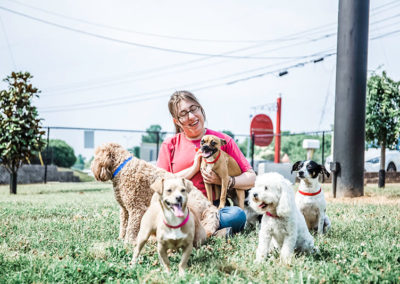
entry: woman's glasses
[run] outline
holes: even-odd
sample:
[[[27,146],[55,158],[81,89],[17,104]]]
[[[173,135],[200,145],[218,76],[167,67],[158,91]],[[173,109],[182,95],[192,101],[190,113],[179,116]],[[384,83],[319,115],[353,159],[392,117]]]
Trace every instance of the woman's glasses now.
[[[179,113],[178,116],[178,120],[182,123],[186,122],[187,121],[189,117],[189,113],[190,113],[194,114],[198,112],[200,108],[201,107],[197,105],[194,105],[190,106],[188,111],[184,110]]]

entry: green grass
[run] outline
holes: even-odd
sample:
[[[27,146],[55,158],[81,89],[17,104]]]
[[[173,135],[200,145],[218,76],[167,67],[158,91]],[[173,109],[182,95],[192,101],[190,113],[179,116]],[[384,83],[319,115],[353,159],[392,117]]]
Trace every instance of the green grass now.
[[[132,249],[121,241],[116,240],[119,230],[119,208],[114,198],[110,183],[51,183],[46,185],[18,185],[18,195],[10,197],[8,186],[0,186],[0,283],[135,283],[139,282],[160,283],[255,283],[276,282],[303,283],[344,282],[375,282],[400,283],[400,185],[390,185],[383,191],[369,185],[365,192],[367,196],[383,196],[393,201],[388,204],[382,204],[339,202],[328,202],[328,213],[333,224],[332,230],[325,236],[315,236],[315,241],[320,250],[318,255],[298,255],[290,267],[279,264],[277,254],[270,258],[262,265],[254,264],[255,252],[257,245],[257,233],[253,231],[242,233],[227,242],[221,239],[212,238],[201,248],[193,251],[185,277],[179,277],[177,271],[180,254],[171,255],[173,274],[167,275],[159,263],[154,244],[148,243],[142,252],[140,263],[134,269],[128,265],[132,255]]]

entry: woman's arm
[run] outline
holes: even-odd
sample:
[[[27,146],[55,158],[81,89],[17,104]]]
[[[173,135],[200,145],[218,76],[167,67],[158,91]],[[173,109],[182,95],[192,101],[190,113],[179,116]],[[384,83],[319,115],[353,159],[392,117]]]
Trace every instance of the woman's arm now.
[[[254,171],[252,170],[248,170],[250,171],[245,172],[238,176],[234,177],[233,177],[235,181],[234,188],[237,189],[241,189],[246,190],[251,188],[254,187],[256,178],[256,175]]]

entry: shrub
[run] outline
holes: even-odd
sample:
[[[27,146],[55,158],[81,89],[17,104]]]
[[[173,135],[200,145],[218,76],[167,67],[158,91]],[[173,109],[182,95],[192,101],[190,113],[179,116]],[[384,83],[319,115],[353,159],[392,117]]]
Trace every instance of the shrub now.
[[[49,143],[49,152],[47,156],[47,147],[41,153],[43,160],[43,162],[49,164],[53,164],[60,167],[64,167],[68,168],[74,165],[77,159],[76,159],[73,148],[66,143],[65,141],[57,139],[51,139]],[[32,160],[32,164],[40,164],[40,159],[37,157]]]

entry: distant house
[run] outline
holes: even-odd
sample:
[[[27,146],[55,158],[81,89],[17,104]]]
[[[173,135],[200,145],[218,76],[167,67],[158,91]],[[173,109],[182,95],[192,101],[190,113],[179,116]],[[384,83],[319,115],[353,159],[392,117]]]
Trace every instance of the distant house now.
[[[157,159],[157,144],[155,143],[146,143],[142,142],[140,146],[140,158],[146,161],[156,161]]]

